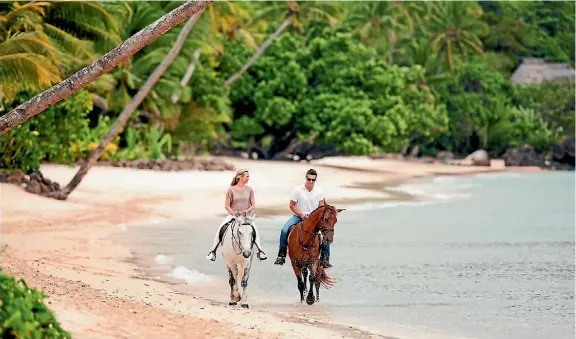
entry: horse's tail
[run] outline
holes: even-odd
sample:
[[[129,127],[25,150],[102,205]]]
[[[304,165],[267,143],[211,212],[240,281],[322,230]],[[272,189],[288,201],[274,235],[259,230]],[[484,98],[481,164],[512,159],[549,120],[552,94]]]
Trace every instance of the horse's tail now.
[[[316,277],[317,281],[319,281],[321,286],[327,289],[331,288],[336,282],[334,278],[328,275],[325,269],[320,265],[318,265],[318,267],[316,271]]]

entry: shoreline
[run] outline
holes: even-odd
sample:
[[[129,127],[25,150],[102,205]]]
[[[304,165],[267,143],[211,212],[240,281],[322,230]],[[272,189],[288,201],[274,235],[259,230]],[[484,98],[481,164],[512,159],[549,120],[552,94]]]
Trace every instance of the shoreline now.
[[[75,338],[146,338],[179,337],[186,332],[192,338],[240,336],[266,338],[295,337],[356,337],[359,333],[343,333],[332,327],[324,328],[318,324],[287,322],[265,312],[233,310],[212,305],[197,296],[187,296],[175,293],[164,283],[138,277],[140,269],[135,263],[131,250],[109,239],[113,233],[148,222],[219,217],[224,189],[229,183],[232,172],[157,172],[118,168],[95,167],[67,201],[57,201],[27,193],[14,185],[2,184],[2,231],[0,241],[8,246],[2,254],[2,268],[17,278],[24,277],[30,286],[44,290],[48,295],[49,306],[66,329],[72,332]],[[340,204],[364,201],[395,201],[389,193],[365,188],[371,185],[398,185],[408,180],[463,173],[497,172],[488,168],[465,168],[447,165],[407,164],[400,161],[375,160],[371,163],[386,169],[364,173],[364,166],[350,163],[359,170],[335,169],[316,161],[309,164],[275,163],[237,159],[225,159],[238,167],[247,167],[251,172],[253,185],[257,192],[257,206],[261,217],[274,216],[286,209],[283,202],[310,166],[319,169],[319,181],[327,194]],[[74,169],[63,166],[48,165],[41,169],[52,180],[65,183],[74,173]],[[275,182],[274,177],[282,178],[282,183]],[[454,168],[446,175],[446,166]],[[510,173],[518,170],[505,169]]]

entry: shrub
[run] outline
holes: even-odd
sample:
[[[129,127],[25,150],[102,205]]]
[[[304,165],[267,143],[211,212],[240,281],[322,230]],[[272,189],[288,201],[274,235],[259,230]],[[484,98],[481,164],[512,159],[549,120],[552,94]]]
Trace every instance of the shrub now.
[[[0,137],[0,168],[13,169],[21,169],[24,173],[39,169],[41,162],[45,160],[63,164],[73,164],[75,160],[71,145],[78,140],[83,138],[82,133],[87,130],[88,122],[87,114],[92,110],[93,102],[87,91],[79,91],[65,100],[49,107],[42,113],[19,125]],[[28,95],[22,94],[10,106],[15,107],[28,99]],[[0,116],[7,112],[0,111]]]
[[[51,310],[44,304],[43,300],[45,296],[42,292],[29,288],[23,280],[16,281],[14,278],[6,274],[0,269],[0,338],[7,339],[17,338],[36,339],[51,339],[72,338],[70,334],[63,329],[55,318]]]

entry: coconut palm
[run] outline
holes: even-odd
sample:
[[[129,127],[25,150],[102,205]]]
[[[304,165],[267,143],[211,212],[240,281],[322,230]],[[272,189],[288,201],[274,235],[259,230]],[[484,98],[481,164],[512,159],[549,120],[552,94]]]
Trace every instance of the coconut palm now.
[[[50,3],[46,2],[37,2],[22,4],[15,2],[0,3],[0,101],[10,102],[16,94],[23,90],[36,91],[44,89],[61,80],[60,74],[57,64],[58,59],[57,50],[48,37],[42,30],[43,18]]]
[[[481,8],[475,4],[467,2],[435,2],[431,4],[429,28],[433,51],[444,56],[446,65],[448,70],[452,71],[455,59],[454,54],[458,53],[464,56],[471,54],[483,55],[483,46],[480,38],[488,33],[489,28],[481,19],[483,12]]]
[[[350,13],[348,20],[349,24],[356,28],[355,30],[365,44],[375,48],[380,52],[386,52],[388,55],[388,63],[392,65],[396,46],[400,41],[413,37],[415,32],[415,18],[419,15],[418,10],[413,3],[405,3],[401,1],[377,1],[375,2],[360,2],[351,4]]]
[[[0,135],[4,134],[16,126],[42,112],[48,107],[66,98],[80,89],[84,88],[90,83],[116,66],[172,28],[186,20],[191,16],[207,7],[212,2],[209,0],[199,0],[195,1],[188,1],[169,13],[163,16],[148,26],[141,30],[100,58],[63,81],[25,102],[0,118]]]

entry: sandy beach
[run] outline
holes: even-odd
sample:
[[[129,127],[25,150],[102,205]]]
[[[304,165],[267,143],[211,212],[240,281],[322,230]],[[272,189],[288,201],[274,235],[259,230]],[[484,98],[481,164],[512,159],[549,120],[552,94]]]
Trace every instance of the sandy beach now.
[[[1,227],[0,240],[5,248],[1,255],[1,267],[14,276],[24,278],[30,286],[43,290],[49,296],[48,302],[65,328],[78,339],[135,338],[225,338],[233,335],[238,338],[327,338],[360,337],[352,330],[321,327],[277,317],[265,312],[224,307],[206,301],[199,296],[178,294],[166,284],[143,278],[130,249],[113,242],[109,237],[113,233],[155,220],[196,219],[224,215],[224,195],[234,172],[207,172],[199,171],[165,172],[96,166],[67,201],[58,201],[31,194],[13,185],[1,184]],[[437,175],[460,175],[497,171],[538,171],[536,168],[504,168],[498,164],[488,167],[472,167],[358,158],[327,158],[309,163],[272,162],[225,158],[237,168],[247,168],[251,175],[250,185],[256,190],[257,215],[287,214],[290,194],[295,185],[302,184],[305,171],[312,166],[319,172],[318,183],[324,190],[329,203],[342,207],[355,202],[392,200],[400,198],[385,190],[386,186]],[[45,176],[66,185],[77,169],[56,165],[45,165],[41,170]],[[270,252],[270,261],[276,254]]]

